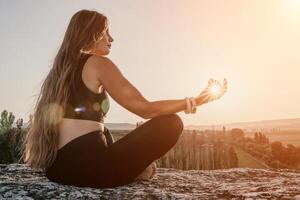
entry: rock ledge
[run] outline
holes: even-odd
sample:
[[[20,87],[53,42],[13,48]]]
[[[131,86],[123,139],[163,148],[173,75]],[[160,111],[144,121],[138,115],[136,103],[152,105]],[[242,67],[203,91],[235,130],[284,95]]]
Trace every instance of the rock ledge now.
[[[300,170],[286,170],[238,168],[230,169],[205,171],[203,170],[195,170],[185,171],[169,168],[158,168],[157,173],[153,179],[146,181],[139,181],[123,186],[114,188],[98,189],[86,187],[82,188],[62,185],[49,181],[41,171],[34,171],[26,165],[22,164],[0,164],[0,199],[250,199],[300,199]]]

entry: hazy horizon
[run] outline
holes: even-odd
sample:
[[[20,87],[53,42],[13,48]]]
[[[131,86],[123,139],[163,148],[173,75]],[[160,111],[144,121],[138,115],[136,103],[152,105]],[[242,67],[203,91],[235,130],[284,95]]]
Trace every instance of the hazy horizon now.
[[[185,125],[233,123],[255,121],[300,118],[300,75],[300,25],[300,1],[293,0],[239,1],[235,0],[221,1],[157,1],[122,1],[110,0],[102,1],[92,0],[75,2],[66,0],[46,2],[32,1],[21,2],[14,0],[0,3],[1,42],[0,57],[0,82],[1,88],[0,111],[5,109],[13,113],[17,118],[21,117],[27,121],[42,83],[50,69],[54,58],[59,48],[71,16],[80,9],[93,9],[108,16],[111,34],[114,39],[109,57],[119,68],[126,78],[150,101],[182,99],[186,96],[197,96],[206,86],[209,78],[228,79],[228,91],[221,99],[197,108],[197,113],[187,115],[183,112],[178,113],[182,118]],[[105,123],[134,123],[144,120],[119,105],[109,96],[110,106]]]

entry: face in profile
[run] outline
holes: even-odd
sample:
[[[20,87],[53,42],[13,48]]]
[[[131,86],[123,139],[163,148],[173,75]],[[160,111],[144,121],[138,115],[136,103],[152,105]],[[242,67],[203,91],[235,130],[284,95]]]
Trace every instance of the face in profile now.
[[[111,43],[113,42],[113,38],[111,36],[109,32],[109,28],[107,27],[103,32],[102,37],[98,37],[100,38],[94,43],[94,47],[91,52],[92,54],[101,55],[108,55],[110,51],[111,47]]]

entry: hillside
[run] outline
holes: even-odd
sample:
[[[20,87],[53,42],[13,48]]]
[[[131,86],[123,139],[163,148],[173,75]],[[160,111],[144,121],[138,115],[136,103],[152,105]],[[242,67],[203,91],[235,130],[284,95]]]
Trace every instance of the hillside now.
[[[300,118],[295,118],[293,119],[287,119],[267,120],[258,121],[246,122],[241,122],[233,123],[221,124],[201,125],[186,125],[185,128],[188,129],[196,129],[200,130],[211,129],[216,129],[221,130],[224,125],[227,129],[236,128],[240,128],[248,132],[249,131],[256,131],[261,130],[265,132],[271,132],[275,130],[286,131],[300,131]]]

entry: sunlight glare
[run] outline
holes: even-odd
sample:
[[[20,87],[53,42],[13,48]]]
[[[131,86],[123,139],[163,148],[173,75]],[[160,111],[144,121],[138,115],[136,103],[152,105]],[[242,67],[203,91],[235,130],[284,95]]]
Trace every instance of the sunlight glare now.
[[[220,93],[221,95],[222,89],[220,86],[221,85],[216,84],[212,84],[210,88],[210,92],[212,96],[218,96]]]

